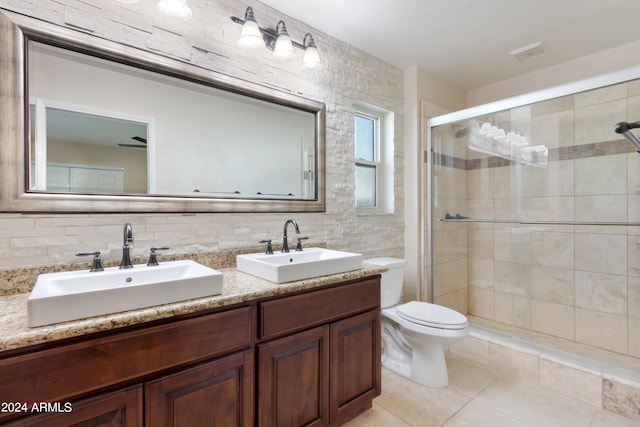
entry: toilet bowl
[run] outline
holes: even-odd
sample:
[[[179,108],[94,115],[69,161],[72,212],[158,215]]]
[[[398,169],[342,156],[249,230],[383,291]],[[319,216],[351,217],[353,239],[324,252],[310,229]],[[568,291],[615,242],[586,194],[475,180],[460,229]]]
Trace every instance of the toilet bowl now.
[[[466,317],[460,313],[444,306],[418,301],[413,301],[403,304],[398,304],[401,300],[405,260],[386,257],[366,260],[366,263],[387,267],[389,271],[381,274],[382,334],[384,352],[382,358],[383,366],[415,382],[432,387],[443,387],[448,385],[448,376],[444,352],[444,346],[460,339],[468,334],[468,322]]]

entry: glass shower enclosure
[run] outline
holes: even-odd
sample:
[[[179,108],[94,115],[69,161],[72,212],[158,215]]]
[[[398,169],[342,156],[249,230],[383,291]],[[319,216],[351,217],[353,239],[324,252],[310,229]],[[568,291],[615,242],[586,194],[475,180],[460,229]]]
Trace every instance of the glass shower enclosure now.
[[[429,119],[426,145],[430,154],[425,221],[428,225],[426,259],[429,284],[429,300],[467,314],[473,324],[501,330],[525,338],[533,334],[543,334],[640,358],[640,155],[624,136],[613,131],[618,122],[640,121],[640,74],[640,69],[634,69]]]

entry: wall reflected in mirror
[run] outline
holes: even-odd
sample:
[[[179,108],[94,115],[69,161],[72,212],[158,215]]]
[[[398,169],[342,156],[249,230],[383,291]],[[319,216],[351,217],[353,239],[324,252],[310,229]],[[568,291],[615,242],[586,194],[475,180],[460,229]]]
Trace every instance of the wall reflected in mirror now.
[[[147,164],[148,123],[122,119],[106,114],[90,113],[83,111],[81,106],[65,105],[60,104],[56,107],[40,100],[29,109],[32,128],[30,145],[31,161],[30,180],[29,189],[41,191],[100,194],[105,193],[147,194],[149,188],[148,181],[153,182],[152,176],[148,173]],[[36,112],[38,117],[46,117],[36,125]],[[36,140],[46,142],[36,144]]]
[[[138,194],[209,197],[298,199],[307,200],[316,198],[317,150],[315,113],[222,90],[209,86],[30,40],[28,44],[28,91],[30,107],[29,182],[29,191],[40,192],[95,194]]]

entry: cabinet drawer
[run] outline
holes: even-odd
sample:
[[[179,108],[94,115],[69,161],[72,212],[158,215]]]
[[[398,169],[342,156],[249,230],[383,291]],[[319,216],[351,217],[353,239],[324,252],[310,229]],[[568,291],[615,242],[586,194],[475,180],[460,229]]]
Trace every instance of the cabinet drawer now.
[[[260,323],[259,327],[260,339],[267,339],[307,328],[378,307],[380,303],[380,277],[373,278],[329,288],[263,302],[259,304],[260,314]]]
[[[100,395],[73,403],[65,402],[60,406],[64,409],[59,412],[43,413],[26,417],[14,422],[3,424],[4,427],[40,427],[44,426],[51,427],[88,426],[143,427],[143,421],[142,398],[143,394],[141,384],[125,389]]]
[[[105,387],[139,378],[174,367],[191,363],[220,354],[247,347],[251,341],[251,311],[248,306],[227,311],[133,331],[118,333],[0,360],[0,401],[38,402],[43,401],[61,401]]]

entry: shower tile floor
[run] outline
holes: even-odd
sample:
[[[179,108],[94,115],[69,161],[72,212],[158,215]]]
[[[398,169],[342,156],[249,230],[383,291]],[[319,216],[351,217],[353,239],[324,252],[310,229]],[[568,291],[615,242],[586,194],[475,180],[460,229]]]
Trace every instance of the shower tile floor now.
[[[442,388],[430,388],[419,385],[383,368],[382,383],[382,394],[375,399],[371,409],[347,423],[346,427],[429,427],[434,426],[457,427],[519,427],[524,426],[547,427],[623,427],[640,426],[640,421],[634,421],[601,409],[538,385],[500,371],[448,353],[449,386]]]

